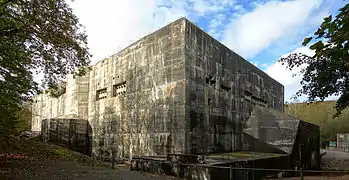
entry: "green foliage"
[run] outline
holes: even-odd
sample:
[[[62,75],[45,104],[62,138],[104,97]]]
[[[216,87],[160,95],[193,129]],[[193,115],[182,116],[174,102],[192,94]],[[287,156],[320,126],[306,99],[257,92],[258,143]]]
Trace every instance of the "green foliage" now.
[[[26,104],[24,105],[23,105],[13,112],[12,111],[13,117],[12,115],[13,119],[9,119],[1,118],[0,120],[3,120],[1,124],[0,125],[0,136],[4,136],[5,135],[7,136],[12,134],[13,135],[19,135],[21,132],[30,130],[31,128],[31,124],[32,114],[30,106],[30,104]]]
[[[330,16],[326,17],[321,25],[312,37],[305,38],[302,44],[304,46],[310,45],[310,49],[315,51],[315,55],[311,57],[303,54],[292,54],[285,58],[281,58],[279,62],[286,63],[289,69],[303,65],[307,65],[302,71],[303,77],[301,84],[303,85],[296,95],[299,96],[303,94],[308,95],[308,101],[313,102],[317,100],[323,101],[327,97],[333,95],[339,95],[340,97],[336,104],[336,108],[337,112],[333,115],[338,117],[344,109],[349,106],[349,62],[347,58],[349,57],[349,42],[348,44],[349,36],[349,4],[347,4],[339,10],[339,14],[334,17]]]
[[[304,103],[299,103],[289,104],[285,105],[285,113],[289,114],[303,120],[320,126],[320,130],[321,142],[323,146],[328,145],[328,142],[336,140],[336,133],[349,133],[349,108],[346,108],[338,117],[334,118],[332,117],[336,112],[335,106],[337,101],[323,101],[325,102],[310,103],[312,104]]]
[[[334,107],[336,103],[336,101],[325,101],[323,102],[318,102],[309,104],[307,103],[296,103],[286,104],[285,107],[285,113],[289,114],[298,118],[317,125],[320,125],[329,121],[333,120],[333,117],[332,117],[335,112],[335,108]]]
[[[68,73],[74,73],[77,75],[81,75],[85,73],[85,68],[80,68],[88,65],[90,56],[88,52],[86,35],[82,30],[77,17],[72,13],[72,9],[68,6],[64,0],[29,0],[0,0],[0,103],[0,134],[9,134],[17,118],[14,112],[18,112],[21,108],[22,102],[28,101],[34,93],[40,92],[38,84],[33,81],[33,71],[44,72],[43,86],[54,89],[59,81],[64,78]]]
[[[66,82],[62,82],[64,81],[60,82],[57,86],[53,86],[53,87],[47,89],[46,92],[48,94],[52,97],[58,98],[59,97],[65,93],[66,91]]]
[[[32,113],[31,111],[30,104],[27,104],[23,106],[19,111],[15,113],[17,118],[15,126],[15,133],[18,134],[24,131],[29,131],[31,128]]]

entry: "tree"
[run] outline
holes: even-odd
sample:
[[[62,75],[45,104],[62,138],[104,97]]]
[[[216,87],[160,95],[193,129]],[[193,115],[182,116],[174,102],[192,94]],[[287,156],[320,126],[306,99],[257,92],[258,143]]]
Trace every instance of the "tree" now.
[[[17,117],[15,132],[16,133],[18,134],[24,131],[29,131],[31,128],[31,122],[32,114],[30,104],[27,103],[22,105],[21,110],[15,113]]]
[[[303,65],[307,65],[302,69],[303,77],[301,83],[303,88],[297,92],[295,96],[308,95],[308,102],[313,102],[318,100],[322,101],[326,98],[332,95],[337,95],[339,98],[336,104],[337,113],[333,116],[339,116],[342,111],[349,105],[349,62],[348,58],[349,52],[349,42],[348,44],[349,36],[349,4],[346,4],[345,6],[339,9],[339,14],[333,18],[332,15],[325,17],[321,25],[317,30],[312,37],[305,38],[302,44],[304,46],[310,45],[309,48],[315,51],[315,55],[311,57],[300,53],[294,53],[286,57],[279,60],[282,64],[286,64],[289,69]]]
[[[41,86],[54,90],[58,88],[56,84],[68,74],[82,75],[86,72],[83,67],[88,65],[90,56],[87,46],[87,38],[77,17],[73,14],[72,9],[68,6],[64,0],[0,0],[0,115],[0,134],[8,133],[8,131],[17,117],[13,112],[17,112],[20,109],[23,102],[28,101],[33,94],[40,92],[39,84],[33,80],[33,71],[44,73],[44,79]]]

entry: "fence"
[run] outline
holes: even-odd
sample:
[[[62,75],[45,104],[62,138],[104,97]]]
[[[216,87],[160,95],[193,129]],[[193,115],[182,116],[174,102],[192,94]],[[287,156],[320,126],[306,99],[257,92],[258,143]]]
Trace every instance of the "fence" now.
[[[208,180],[212,180],[216,179],[223,180],[249,180],[272,179],[283,179],[287,180],[306,179],[312,180],[331,179],[347,179],[349,180],[349,170],[336,170],[332,169],[324,170],[313,170],[291,169],[272,169],[264,168],[242,167],[222,166],[218,165],[196,164],[173,163],[161,161],[155,163],[148,160],[136,160],[139,162],[135,164],[131,164],[131,170],[137,170],[154,174],[159,174],[171,176],[177,179],[184,179],[199,180],[203,179]]]
[[[337,148],[338,150],[346,152],[349,152],[349,134],[347,133],[345,134],[337,134],[337,143],[336,141]]]

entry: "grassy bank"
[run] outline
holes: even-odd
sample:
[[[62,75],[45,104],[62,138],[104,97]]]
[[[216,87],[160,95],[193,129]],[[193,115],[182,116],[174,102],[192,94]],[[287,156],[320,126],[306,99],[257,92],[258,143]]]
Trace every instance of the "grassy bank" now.
[[[54,160],[64,160],[86,165],[95,166],[110,166],[110,165],[94,159],[90,157],[61,146],[48,143],[44,143],[40,141],[40,137],[35,138],[30,140],[21,140],[17,138],[11,137],[0,137],[0,160],[9,159],[7,160],[16,159],[22,159],[20,158],[29,159]]]

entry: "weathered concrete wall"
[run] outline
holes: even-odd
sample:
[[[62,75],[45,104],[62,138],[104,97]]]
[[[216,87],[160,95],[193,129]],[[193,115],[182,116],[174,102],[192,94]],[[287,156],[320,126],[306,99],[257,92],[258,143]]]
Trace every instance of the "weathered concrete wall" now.
[[[42,120],[42,129],[41,133],[44,141],[47,142],[57,143],[65,145],[69,148],[85,154],[87,155],[91,155],[91,142],[89,134],[91,133],[91,128],[89,125],[87,120],[81,119],[57,118],[53,118],[51,119],[46,119]]]
[[[65,109],[66,103],[65,105],[66,99],[66,95],[64,94],[58,98],[53,98],[51,97],[47,94],[39,94],[41,95],[37,95],[34,99],[34,103],[32,105],[32,121],[31,130],[34,131],[41,131],[41,120],[55,117],[59,117],[64,115]]]
[[[71,117],[83,119],[87,120],[88,116],[88,102],[89,80],[89,75],[78,77],[73,78],[73,75],[67,75],[67,82],[66,93],[62,94],[61,96],[57,98],[49,96],[47,93],[40,94],[34,97],[34,102],[32,106],[32,122],[31,131],[41,131],[41,120],[46,119],[61,117]]]
[[[249,135],[257,139],[262,142],[264,142],[274,147],[279,149],[285,153],[292,153],[293,147],[296,142],[297,133],[299,133],[299,126],[301,122],[300,120],[296,118],[275,110],[269,108],[265,108],[260,106],[256,106],[253,110],[250,117],[247,122],[244,128],[244,132]]]
[[[184,20],[179,20],[143,38],[116,54],[96,64],[90,73],[89,112],[89,121],[93,129],[93,153],[97,156],[110,156],[113,147],[118,147],[116,150],[120,156],[139,155],[156,155],[184,151],[184,138],[185,126],[184,121],[185,115],[184,111],[185,95],[184,42]]]
[[[320,127],[316,125],[304,121],[300,121],[299,126],[298,132],[295,143],[294,144],[292,154],[292,162],[294,166],[301,164],[303,165],[304,169],[319,169],[320,167]]]
[[[87,119],[92,128],[93,150],[93,155],[101,157],[110,155],[112,151],[116,151],[120,156],[141,155],[158,155],[170,153],[199,153],[233,151],[242,149],[242,128],[249,117],[254,105],[257,104],[283,111],[283,86],[205,33],[187,20],[182,18],[155,32],[143,38],[116,54],[94,65],[88,75],[76,78],[68,77],[66,93],[58,98],[49,98],[45,95],[37,96],[38,102],[34,104],[33,130],[40,130],[40,120],[58,117],[75,117],[81,119]]]
[[[244,130],[243,138],[244,140],[244,150],[249,150],[268,153],[272,152],[285,153],[289,154],[291,158],[290,162],[292,167],[299,166],[301,163],[305,169],[315,169],[320,167],[320,130],[319,126],[303,121],[273,109],[256,106],[252,112]]]
[[[187,149],[191,149],[191,153],[200,153],[230,151],[240,150],[242,146],[241,141],[242,127],[247,120],[252,110],[254,105],[259,104],[268,107],[283,111],[284,93],[284,87],[279,83],[250,63],[226,47],[197,27],[188,21],[186,21],[185,42],[185,61],[187,85],[186,89],[187,97],[186,101],[187,115],[190,119],[190,139],[187,144]]]

